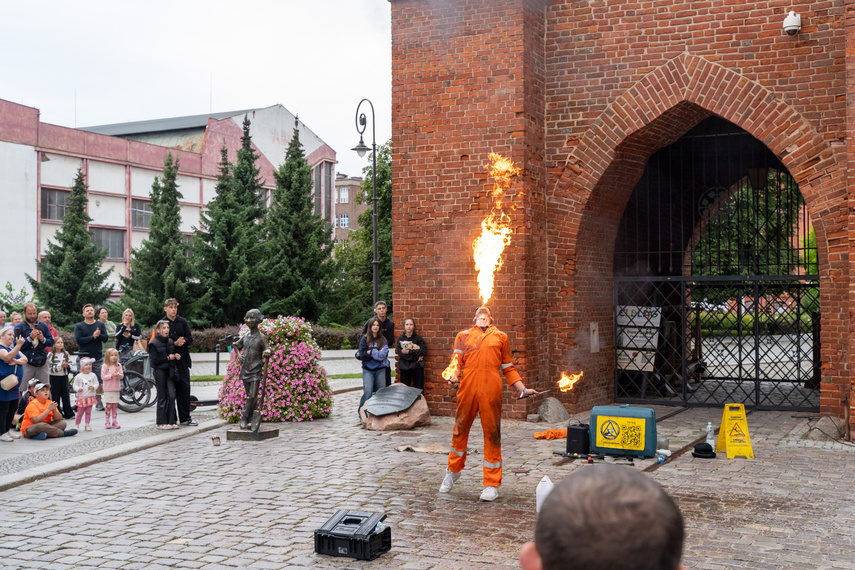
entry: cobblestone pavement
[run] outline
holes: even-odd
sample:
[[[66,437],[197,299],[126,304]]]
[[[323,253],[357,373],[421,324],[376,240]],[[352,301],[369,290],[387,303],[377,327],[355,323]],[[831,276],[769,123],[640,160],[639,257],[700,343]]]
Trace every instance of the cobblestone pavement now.
[[[477,422],[470,439],[471,462],[450,495],[436,492],[443,474],[452,426],[451,418],[434,418],[432,426],[409,432],[376,433],[357,427],[356,408],[360,392],[337,394],[332,417],[320,421],[280,425],[280,438],[256,443],[227,441],[224,428],[181,439],[62,475],[30,483],[0,493],[0,565],[5,568],[76,567],[131,568],[406,568],[418,569],[515,568],[520,545],[532,537],[535,520],[535,486],[544,474],[557,481],[576,469],[592,467],[552,455],[564,449],[565,442],[533,440],[533,432],[558,425],[503,421],[504,480],[496,503],[480,503],[482,442]],[[764,412],[748,416],[756,460],[696,459],[686,453],[648,473],[676,498],[687,519],[686,564],[691,568],[854,568],[852,531],[855,516],[848,479],[855,468],[855,447],[806,438],[807,414]],[[339,508],[386,513],[392,530],[392,551],[369,563],[314,554],[312,533]],[[660,421],[659,431],[670,438],[673,450],[701,436],[707,421],[719,421],[721,410],[692,409]],[[626,468],[653,469],[657,464],[646,459]],[[222,446],[212,446],[211,434],[221,435]],[[424,451],[397,451],[408,444]],[[656,408],[659,418],[674,409]]]

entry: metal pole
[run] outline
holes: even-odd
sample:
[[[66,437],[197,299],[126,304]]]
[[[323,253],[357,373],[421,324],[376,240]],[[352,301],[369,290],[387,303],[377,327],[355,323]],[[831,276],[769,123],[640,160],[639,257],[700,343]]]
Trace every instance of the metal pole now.
[[[376,168],[376,118],[373,104],[369,99],[365,98],[357,105],[356,118],[356,125],[360,138],[359,144],[353,150],[357,151],[361,158],[368,149],[363,142],[362,136],[367,126],[366,118],[364,113],[360,114],[359,110],[362,104],[367,102],[371,109],[372,117],[372,200],[373,210],[372,214],[373,234],[373,304],[376,305],[379,299],[379,272],[377,214]]]
[[[375,307],[379,299],[379,283],[378,234],[377,202],[376,181],[376,147],[373,105],[372,107],[372,145],[373,155],[372,184],[373,196],[372,194],[373,208],[372,220],[373,222],[373,259],[372,263],[373,267],[373,304]]]

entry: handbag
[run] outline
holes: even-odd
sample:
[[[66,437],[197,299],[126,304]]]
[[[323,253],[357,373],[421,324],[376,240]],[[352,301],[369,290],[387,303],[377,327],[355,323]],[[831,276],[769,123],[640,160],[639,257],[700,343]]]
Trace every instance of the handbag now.
[[[8,391],[14,388],[18,385],[19,381],[18,376],[14,373],[8,375],[1,380],[0,381],[0,386],[3,390]],[[15,367],[15,372],[17,372],[17,364]]]

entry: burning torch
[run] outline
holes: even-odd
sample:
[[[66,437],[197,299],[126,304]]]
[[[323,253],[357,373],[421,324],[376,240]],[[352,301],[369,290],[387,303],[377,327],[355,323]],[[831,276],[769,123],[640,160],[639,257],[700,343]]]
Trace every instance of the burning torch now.
[[[584,371],[579,371],[581,373],[568,375],[562,372],[561,378],[558,382],[558,389],[563,392],[566,392],[572,390],[577,382],[582,378]],[[554,389],[549,389],[543,391],[530,393],[527,391],[523,391],[517,399],[522,399],[537,395],[548,393],[554,391]]]

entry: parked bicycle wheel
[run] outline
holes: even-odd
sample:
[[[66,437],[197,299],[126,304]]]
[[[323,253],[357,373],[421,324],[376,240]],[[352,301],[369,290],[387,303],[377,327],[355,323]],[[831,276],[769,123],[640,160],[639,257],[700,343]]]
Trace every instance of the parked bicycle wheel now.
[[[151,395],[147,381],[137,372],[128,371],[122,379],[119,399],[118,408],[127,413],[134,413],[140,411],[148,405],[150,401]]]
[[[157,393],[156,384],[153,378],[146,378],[149,387],[150,397],[149,403],[145,407],[151,407],[157,404]]]

